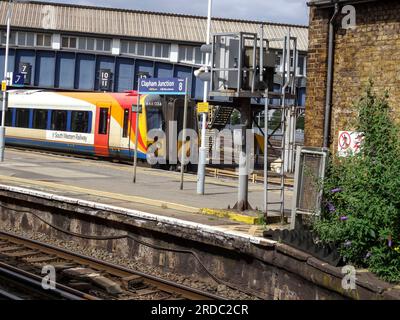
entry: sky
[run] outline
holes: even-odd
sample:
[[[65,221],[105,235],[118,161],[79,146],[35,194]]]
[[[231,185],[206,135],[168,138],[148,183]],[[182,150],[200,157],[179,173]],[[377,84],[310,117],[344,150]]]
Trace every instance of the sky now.
[[[306,3],[309,0],[213,0],[213,16],[218,17],[237,19],[254,20],[282,23],[308,25],[308,9]],[[103,6],[117,8],[122,8],[136,10],[142,10],[174,13],[207,16],[208,0],[42,0],[49,2],[56,2],[96,6]]]

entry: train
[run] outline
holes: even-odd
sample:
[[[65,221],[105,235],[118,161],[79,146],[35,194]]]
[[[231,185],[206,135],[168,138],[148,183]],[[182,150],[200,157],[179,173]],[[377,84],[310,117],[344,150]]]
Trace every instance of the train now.
[[[184,98],[177,96],[139,95],[136,91],[129,91],[121,93],[86,92],[62,92],[38,90],[10,90],[8,94],[8,107],[5,118],[6,134],[6,144],[11,146],[41,149],[58,152],[132,161],[134,156],[135,146],[136,116],[139,115],[138,142],[138,159],[145,160],[148,148],[156,141],[157,137],[149,138],[148,132],[153,129],[159,129],[165,131],[166,137],[170,137],[168,122],[177,121],[177,134],[183,129],[183,114]],[[187,127],[198,131],[198,120],[195,105],[191,102],[188,108]],[[178,143],[177,136],[166,141],[166,146],[170,143]],[[141,111],[137,114],[138,98]]]

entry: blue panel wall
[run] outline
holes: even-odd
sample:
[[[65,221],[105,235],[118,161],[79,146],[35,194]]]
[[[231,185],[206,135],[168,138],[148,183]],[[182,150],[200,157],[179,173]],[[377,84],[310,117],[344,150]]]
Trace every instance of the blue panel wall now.
[[[132,90],[134,87],[134,71],[135,73],[134,64],[134,60],[132,59],[118,58],[116,62],[115,75],[114,74],[115,84],[115,91],[118,92],[122,92],[126,90]]]
[[[9,71],[11,72],[14,71],[15,54],[15,50],[11,49],[9,51],[8,72]],[[0,49],[0,78],[3,79],[4,73],[5,54],[5,49]]]
[[[94,90],[96,61],[94,55],[82,54],[77,54],[76,63],[75,84],[75,88],[82,90]]]
[[[35,74],[36,70],[36,56],[35,51],[29,50],[18,50],[16,53],[14,71],[16,73],[18,73],[19,69],[19,64],[22,63],[30,63],[31,65],[31,75],[32,73],[30,85],[34,85]]]
[[[115,76],[115,57],[105,56],[99,56],[97,57],[96,66],[96,71],[95,90],[98,90],[99,88],[99,70],[102,69],[109,69]]]
[[[56,61],[54,52],[41,51],[37,53],[36,61],[36,65],[35,84],[36,86],[49,87],[54,87]]]
[[[164,63],[156,63],[155,66],[154,77],[161,78],[169,78],[173,77],[173,65]]]
[[[149,73],[151,77],[154,77],[154,63],[149,61],[140,60],[136,60],[135,73],[135,81],[134,85],[135,91],[137,88],[137,74],[140,72],[145,72]]]
[[[75,75],[75,53],[63,53],[59,53],[57,56],[56,79],[56,87],[64,89],[74,89]]]

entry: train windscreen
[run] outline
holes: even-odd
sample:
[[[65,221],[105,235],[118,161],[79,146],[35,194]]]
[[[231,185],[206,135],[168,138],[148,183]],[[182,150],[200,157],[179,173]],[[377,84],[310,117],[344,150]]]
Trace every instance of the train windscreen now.
[[[147,127],[148,131],[154,129],[163,129],[163,120],[162,111],[160,107],[148,107],[146,108],[147,122]]]

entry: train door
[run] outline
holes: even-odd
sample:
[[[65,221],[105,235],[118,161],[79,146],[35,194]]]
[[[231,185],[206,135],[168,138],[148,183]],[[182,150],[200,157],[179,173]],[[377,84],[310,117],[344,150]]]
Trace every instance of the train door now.
[[[122,157],[126,158],[126,157],[130,158],[132,155],[130,148],[131,124],[131,111],[127,108],[123,110],[121,122],[122,124],[120,132],[120,157]]]
[[[95,153],[96,155],[105,156],[109,156],[109,139],[110,129],[111,107],[111,103],[96,103],[96,114],[95,137],[95,143],[94,141]]]

